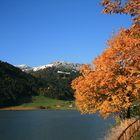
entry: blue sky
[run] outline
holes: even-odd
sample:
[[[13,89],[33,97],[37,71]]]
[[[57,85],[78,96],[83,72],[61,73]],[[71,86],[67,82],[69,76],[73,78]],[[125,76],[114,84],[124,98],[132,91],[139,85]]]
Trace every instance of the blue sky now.
[[[51,62],[61,60],[72,62],[87,63],[91,63],[93,59],[99,55],[103,51],[106,46],[106,41],[110,38],[113,31],[118,31],[120,27],[130,28],[131,24],[130,16],[122,15],[105,15],[101,13],[102,8],[99,4],[100,0],[0,0],[0,60],[6,61],[12,64],[27,64],[32,66],[36,66],[50,63]]]

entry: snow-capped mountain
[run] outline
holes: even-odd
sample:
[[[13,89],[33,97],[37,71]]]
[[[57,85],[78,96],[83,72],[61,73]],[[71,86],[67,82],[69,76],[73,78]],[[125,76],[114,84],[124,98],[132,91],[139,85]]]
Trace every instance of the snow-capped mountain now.
[[[20,64],[22,65],[15,65],[15,67],[17,67],[21,69],[23,71],[29,71],[33,70],[33,68],[25,64]]]
[[[36,71],[51,67],[61,68],[72,69],[74,71],[79,71],[81,66],[83,65],[78,63],[73,63],[62,61],[57,61],[49,64],[36,67],[31,67],[25,64],[19,65],[14,65],[19,68],[23,71],[27,72],[33,70],[31,71]]]
[[[44,65],[36,67],[33,67],[33,71],[37,71],[43,69],[50,67],[54,66],[52,65],[54,64],[47,64],[49,65]]]

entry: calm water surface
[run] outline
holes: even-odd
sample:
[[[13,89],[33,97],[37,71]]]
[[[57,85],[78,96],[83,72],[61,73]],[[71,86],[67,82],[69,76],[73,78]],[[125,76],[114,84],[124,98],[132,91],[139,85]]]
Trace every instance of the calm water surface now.
[[[75,111],[53,111],[39,110],[37,111],[0,111],[0,140],[103,140],[103,137],[108,128],[110,128],[114,122],[112,118],[105,120],[103,119],[96,114],[97,115],[81,115],[79,112]]]

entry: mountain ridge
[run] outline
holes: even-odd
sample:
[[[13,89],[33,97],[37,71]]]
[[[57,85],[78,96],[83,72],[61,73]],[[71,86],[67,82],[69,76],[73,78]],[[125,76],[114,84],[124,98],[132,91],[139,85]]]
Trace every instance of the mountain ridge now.
[[[53,67],[61,68],[64,67],[68,69],[73,69],[71,70],[79,71],[81,67],[83,64],[77,63],[68,62],[64,61],[56,61],[48,64],[35,67],[32,67],[28,65],[24,64],[18,65],[14,65],[14,66],[19,68],[23,71],[25,72],[34,71],[42,70],[46,68]]]

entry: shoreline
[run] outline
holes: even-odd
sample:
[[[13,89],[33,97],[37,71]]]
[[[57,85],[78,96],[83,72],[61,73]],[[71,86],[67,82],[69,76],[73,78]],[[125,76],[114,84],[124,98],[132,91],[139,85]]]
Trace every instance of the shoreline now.
[[[77,110],[74,108],[69,108],[65,109],[59,108],[51,109],[47,108],[49,109],[45,108],[35,107],[30,107],[16,106],[15,107],[13,106],[9,107],[0,108],[0,111],[26,111],[39,110]]]
[[[14,111],[18,111],[31,110],[40,110],[40,108],[36,107],[20,107],[16,106],[14,107],[13,105],[12,107],[8,107],[0,108],[0,111],[5,111],[3,110],[8,111],[13,110]],[[44,110],[45,110],[45,109],[44,108]]]

